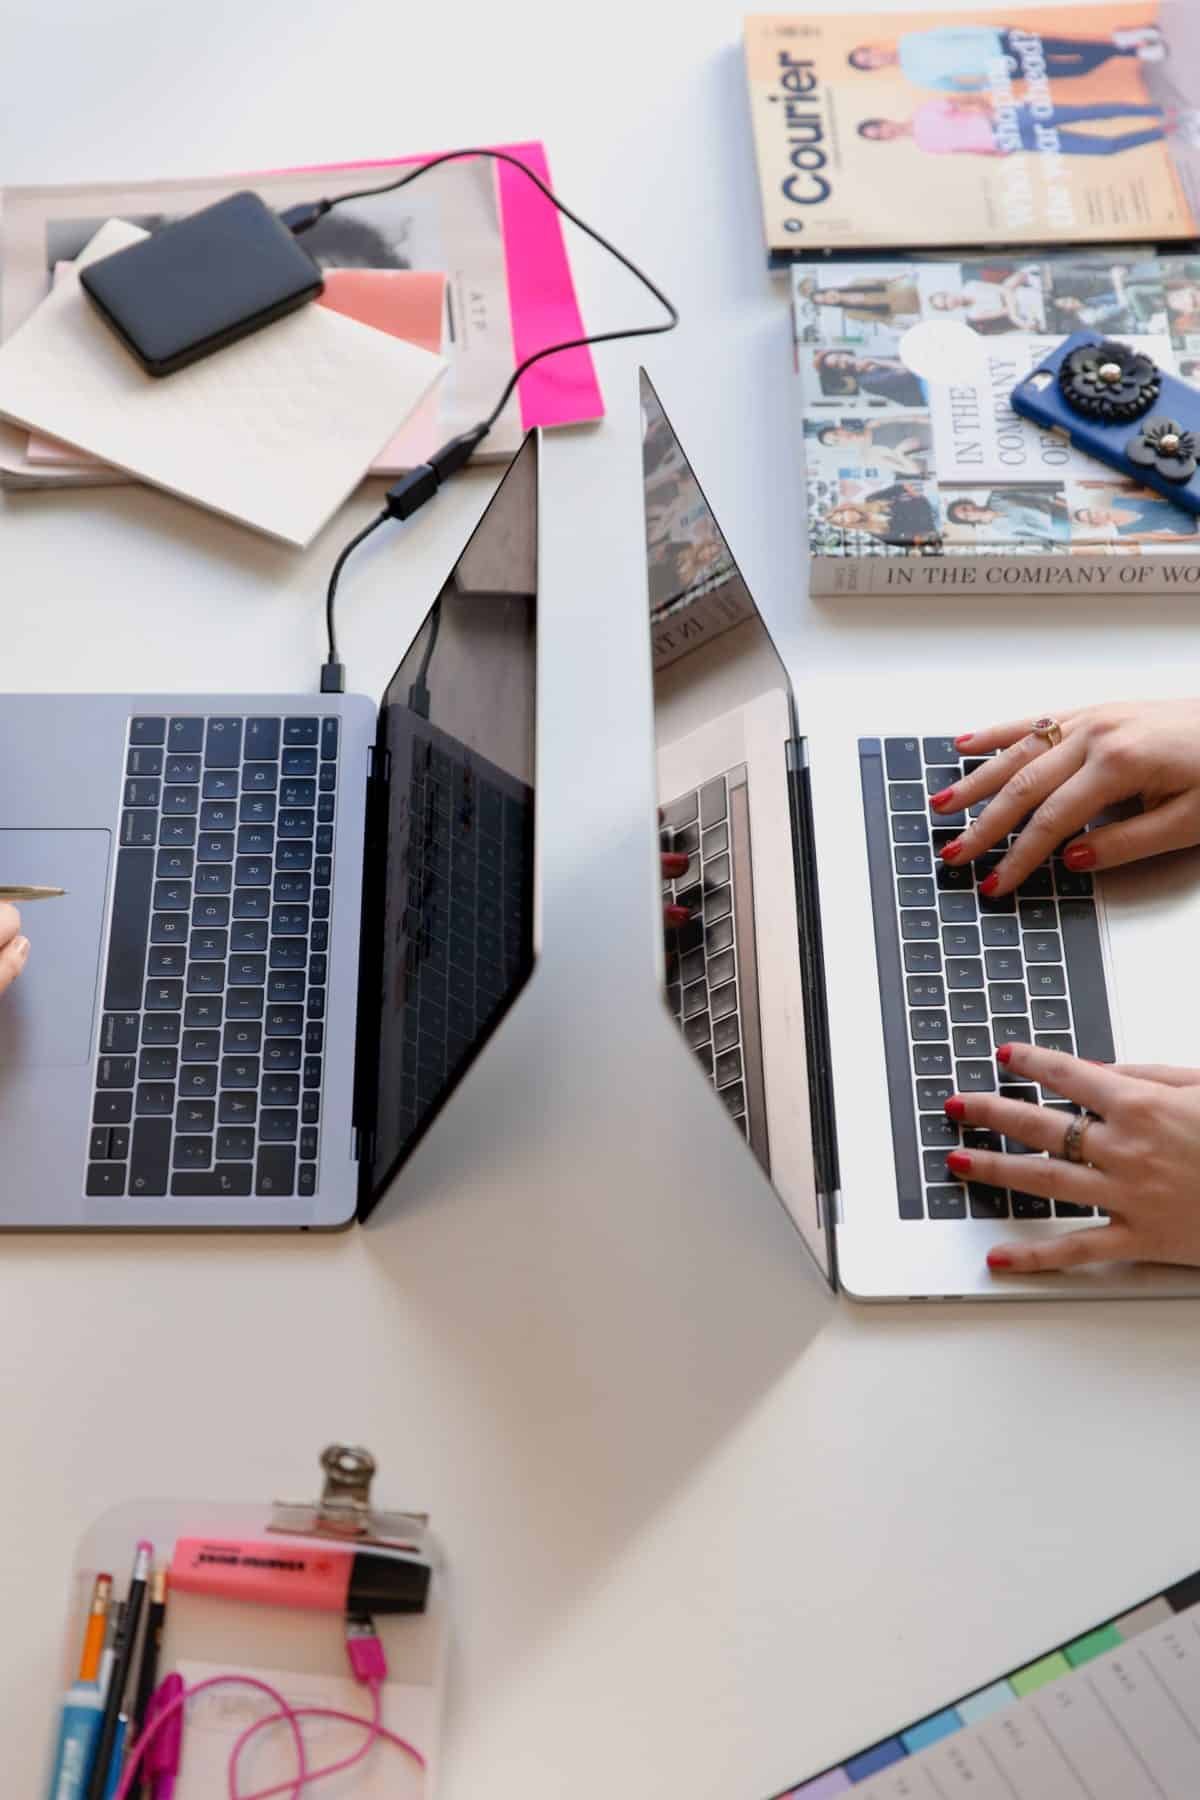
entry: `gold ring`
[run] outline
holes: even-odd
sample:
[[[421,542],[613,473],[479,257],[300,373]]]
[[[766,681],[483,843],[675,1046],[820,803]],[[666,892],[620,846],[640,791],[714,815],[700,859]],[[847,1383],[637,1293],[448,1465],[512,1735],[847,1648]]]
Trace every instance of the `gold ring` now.
[[[1061,1155],[1067,1161],[1076,1164],[1088,1164],[1084,1146],[1085,1136],[1090,1124],[1094,1122],[1094,1115],[1085,1112],[1073,1116],[1066,1127]]]
[[[1043,716],[1034,721],[1032,728],[1033,734],[1042,738],[1052,747],[1058,746],[1063,740],[1062,728],[1057,720],[1051,716]]]

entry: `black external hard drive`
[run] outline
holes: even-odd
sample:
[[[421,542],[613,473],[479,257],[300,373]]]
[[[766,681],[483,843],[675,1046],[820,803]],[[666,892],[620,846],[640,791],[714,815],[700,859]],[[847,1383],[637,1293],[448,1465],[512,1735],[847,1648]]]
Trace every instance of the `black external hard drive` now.
[[[144,240],[89,265],[80,272],[81,286],[115,332],[149,375],[165,376],[201,359],[301,307],[323,291],[321,270],[275,213],[255,194],[246,190],[168,225]]]

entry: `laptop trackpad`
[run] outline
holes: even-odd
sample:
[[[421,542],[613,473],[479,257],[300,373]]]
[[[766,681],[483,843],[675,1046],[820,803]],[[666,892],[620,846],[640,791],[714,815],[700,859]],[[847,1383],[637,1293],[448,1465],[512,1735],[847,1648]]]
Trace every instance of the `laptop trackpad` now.
[[[28,903],[22,908],[22,928],[32,947],[23,975],[0,997],[0,1111],[4,1111],[6,1098],[15,1100],[23,1084],[12,1078],[19,1069],[79,1065],[89,1061],[110,850],[110,833],[100,830],[0,830],[0,884],[52,886],[68,889],[64,897]]]

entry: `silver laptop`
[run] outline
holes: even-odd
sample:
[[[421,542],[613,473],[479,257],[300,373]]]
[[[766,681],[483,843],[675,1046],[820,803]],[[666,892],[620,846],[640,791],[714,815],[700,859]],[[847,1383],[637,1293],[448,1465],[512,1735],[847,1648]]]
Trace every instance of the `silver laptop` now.
[[[836,693],[813,685],[802,706],[652,385],[642,376],[643,462],[661,850],[688,858],[686,870],[664,882],[666,1001],[698,1072],[775,1187],[824,1276],[861,1299],[1125,1296],[1200,1293],[1200,1270],[1106,1267],[1032,1279],[995,1279],[985,1269],[990,1245],[1089,1227],[1079,1210],[1021,1192],[953,1181],[943,1159],[963,1138],[942,1108],[952,1091],[991,1091],[1002,1080],[994,1049],[1020,1037],[1098,1060],[1196,1062],[1190,1009],[1163,1003],[1183,969],[1191,968],[1200,920],[1200,862],[1183,857],[1095,882],[1052,860],[1009,899],[991,900],[977,892],[989,864],[960,871],[939,866],[939,835],[963,824],[929,812],[928,797],[961,775],[948,719],[915,717],[909,694],[920,691],[918,643],[913,639],[915,680],[863,677]],[[1004,716],[1039,711],[1038,698],[972,671],[972,705]],[[1014,1082],[1013,1097],[1070,1111],[1060,1096]]]
[[[334,1227],[368,1215],[527,980],[533,967],[537,440],[529,438],[506,476],[377,706],[359,695],[12,695],[0,699],[0,882],[65,887],[67,896],[30,906],[26,922],[34,953],[0,1008],[0,1227]]]

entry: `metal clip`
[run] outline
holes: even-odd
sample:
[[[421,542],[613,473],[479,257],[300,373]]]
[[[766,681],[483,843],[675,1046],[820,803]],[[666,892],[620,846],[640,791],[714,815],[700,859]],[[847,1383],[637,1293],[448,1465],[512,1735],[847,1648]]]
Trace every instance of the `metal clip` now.
[[[318,1459],[325,1478],[320,1498],[314,1503],[275,1501],[268,1530],[275,1533],[325,1537],[427,1554],[428,1514],[376,1509],[371,1505],[371,1488],[377,1465],[372,1454],[362,1446],[329,1445]]]

